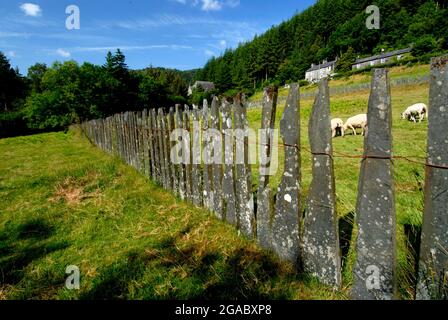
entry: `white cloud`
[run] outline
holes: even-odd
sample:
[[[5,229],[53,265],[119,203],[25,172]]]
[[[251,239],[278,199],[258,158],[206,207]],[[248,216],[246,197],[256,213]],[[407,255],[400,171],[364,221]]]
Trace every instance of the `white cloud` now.
[[[220,42],[220,46],[223,50],[224,49],[227,47],[227,43],[226,40],[221,40]]]
[[[24,4],[20,5],[20,9],[24,12],[26,16],[37,17],[41,15],[42,13],[42,11],[39,5],[31,3],[22,3]]]
[[[240,0],[174,0],[174,1],[183,5],[189,3],[193,6],[197,6],[200,5],[202,11],[219,11],[226,7],[234,8],[240,5]]]
[[[211,57],[216,56],[215,52],[214,52],[210,50],[205,50],[204,53],[207,57]]]
[[[63,49],[60,48],[56,50],[56,53],[60,56],[64,58],[69,58],[71,56],[70,52],[67,51]]]
[[[7,56],[11,58],[15,58],[16,57],[16,53],[13,51],[8,51],[6,54]]]
[[[221,10],[223,5],[220,1],[216,0],[202,0],[202,4],[201,9],[204,11],[217,11]]]

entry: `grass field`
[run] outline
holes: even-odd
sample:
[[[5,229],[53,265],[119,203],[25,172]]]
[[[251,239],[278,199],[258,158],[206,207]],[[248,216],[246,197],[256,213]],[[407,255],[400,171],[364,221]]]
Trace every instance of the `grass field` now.
[[[145,179],[133,169],[95,148],[76,132],[47,134],[0,140],[0,256],[0,299],[262,299],[344,299],[345,295],[331,290],[294,272],[292,268],[259,249],[254,243],[244,239],[232,227],[220,222],[208,213],[184,203]],[[66,269],[69,264],[79,266],[81,273],[81,291],[65,289]]]
[[[352,244],[356,236],[354,224],[360,160],[335,157],[335,164],[338,213],[341,219],[340,227],[344,257],[343,290],[338,293],[294,272],[291,266],[280,262],[274,257],[258,248],[256,244],[243,238],[233,228],[213,218],[211,214],[182,202],[149,181],[117,159],[103,153],[88,143],[78,132],[56,133],[0,140],[0,284],[0,299],[183,299],[206,298],[245,299],[254,298],[289,299],[346,299],[352,280],[351,271],[356,256]],[[395,160],[395,185],[398,231],[398,279],[401,298],[412,298],[415,272],[416,236],[422,225],[424,166],[400,160]],[[426,157],[427,122],[415,124],[400,119],[400,114],[407,106],[419,102],[428,103],[429,89],[427,85],[392,87],[394,155]],[[331,96],[332,116],[344,119],[367,111],[369,91],[359,92]],[[344,138],[334,138],[334,151],[361,156],[363,149],[363,137],[350,135]],[[81,271],[81,291],[65,290],[65,268],[69,265],[78,265]],[[308,148],[308,123],[313,100],[301,100],[301,140],[303,146]],[[303,205],[311,180],[311,167],[310,156],[304,149],[302,153]],[[258,108],[247,112],[251,128],[258,129],[261,123],[261,113]],[[274,190],[280,181],[284,156],[279,149],[280,168],[270,183]],[[427,65],[413,68],[413,73],[427,73]],[[282,104],[277,111],[277,128],[284,108]],[[254,191],[258,183],[257,168],[254,166]],[[331,82],[332,86],[340,84],[348,79]],[[365,79],[357,78],[355,82],[371,80],[367,75]],[[392,75],[405,72],[394,68]]]
[[[424,166],[407,162],[402,160],[395,160],[395,187],[398,230],[398,281],[401,298],[408,299],[414,295],[415,256],[420,244],[412,238],[417,236],[422,224],[424,173]],[[415,103],[422,102],[428,104],[429,100],[429,85],[414,85],[392,88],[393,124],[393,155],[426,157],[427,121],[416,124],[400,119],[400,114],[409,106]],[[342,249],[345,257],[344,262],[343,278],[345,286],[350,286],[352,279],[352,269],[355,259],[355,255],[353,246],[348,247],[348,242],[356,237],[356,228],[351,232],[355,215],[360,160],[335,157],[335,169],[337,196],[337,210],[341,220],[341,236],[344,244]],[[338,117],[345,121],[351,116],[367,112],[369,91],[360,91],[355,93],[334,95],[331,98],[331,110],[333,118]],[[362,155],[364,138],[360,136],[354,136],[349,132],[345,138],[335,138],[333,143],[335,152],[340,152],[351,155]],[[314,100],[308,99],[301,101],[301,144],[309,150],[308,133],[308,123]],[[302,149],[303,200],[304,204],[312,176],[310,154]],[[248,116],[251,128],[258,129],[261,124],[261,113],[259,109],[248,110]],[[277,173],[272,179],[271,188],[275,189],[281,180],[284,157],[282,148],[279,155],[280,161],[280,167]],[[277,116],[276,126],[278,127],[284,108],[282,104],[277,109]],[[256,175],[257,168],[253,167],[255,186],[258,182]],[[425,160],[415,159],[421,162]]]

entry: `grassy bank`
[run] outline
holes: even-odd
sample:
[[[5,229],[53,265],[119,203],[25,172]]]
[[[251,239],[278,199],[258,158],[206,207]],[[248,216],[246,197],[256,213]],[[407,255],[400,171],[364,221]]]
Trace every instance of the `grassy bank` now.
[[[313,280],[298,275],[291,267],[262,251],[253,243],[242,238],[232,227],[220,222],[208,213],[181,202],[117,160],[101,152],[76,133],[71,132],[67,134],[55,133],[0,140],[0,256],[0,299],[193,299],[197,298],[216,299],[344,299],[344,294],[337,294]],[[70,265],[79,266],[81,273],[81,290],[73,291],[65,289],[66,269]]]

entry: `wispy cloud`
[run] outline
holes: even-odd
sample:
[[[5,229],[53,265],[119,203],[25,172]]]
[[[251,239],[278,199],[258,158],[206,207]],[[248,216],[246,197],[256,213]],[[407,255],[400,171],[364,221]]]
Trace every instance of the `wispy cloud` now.
[[[39,5],[32,3],[22,3],[19,8],[23,11],[26,16],[37,17],[42,15],[42,10]]]
[[[30,35],[29,33],[15,32],[4,32],[0,31],[0,38],[26,38],[30,37]]]
[[[15,51],[9,51],[5,54],[10,58],[15,58],[17,56]]]
[[[216,53],[210,50],[206,49],[204,52],[204,54],[208,57],[212,57],[217,56]]]
[[[258,22],[218,19],[208,16],[203,15],[197,16],[187,16],[168,14],[163,14],[147,18],[131,20],[113,21],[97,21],[97,26],[110,30],[120,28],[132,31],[142,31],[155,32],[150,29],[164,28],[163,34],[167,37],[173,29],[177,31],[175,37],[180,37],[187,41],[197,41],[209,39],[216,43],[218,41],[219,50],[235,46],[242,42],[250,40],[257,34],[261,33],[264,29]]]
[[[72,54],[68,51],[60,48],[56,50],[56,54],[64,58],[69,58],[71,55]]]
[[[194,49],[190,46],[178,45],[166,45],[144,45],[140,46],[118,45],[109,46],[87,47],[76,47],[71,51],[84,52],[102,52],[113,51],[119,49],[125,51],[145,50],[162,49],[180,50],[184,49],[187,50]]]
[[[200,7],[201,10],[206,12],[211,11],[219,11],[226,7],[233,8],[234,8],[240,5],[240,0],[174,0],[174,1],[183,5],[189,4],[195,7]]]

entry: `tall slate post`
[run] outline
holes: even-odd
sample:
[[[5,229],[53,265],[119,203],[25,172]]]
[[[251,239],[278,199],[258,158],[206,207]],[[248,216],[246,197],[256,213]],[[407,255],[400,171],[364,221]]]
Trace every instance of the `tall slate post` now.
[[[239,227],[244,234],[249,237],[253,237],[256,230],[253,197],[252,193],[251,174],[249,167],[248,160],[249,147],[247,135],[248,132],[246,110],[242,95],[235,96],[233,108],[235,116],[235,121],[236,159],[237,163],[235,164],[236,178],[236,194],[238,218],[238,223]],[[238,154],[239,152],[242,158],[238,159]]]
[[[171,136],[175,128],[175,111],[174,107],[171,107],[168,116],[167,115],[168,131],[168,159],[170,168],[171,178],[171,186],[174,193],[178,195],[179,187],[179,177],[178,168],[175,164],[177,159],[176,154],[172,155],[172,151],[175,146],[175,141],[171,141]]]
[[[304,228],[302,244],[302,255],[304,270],[319,279],[323,283],[337,288],[341,287],[341,257],[339,245],[338,222],[336,207],[335,181],[334,174],[330,106],[330,96],[328,80],[324,79],[320,82],[318,95],[315,101],[309,124],[309,135],[312,157],[312,171],[313,177],[309,192],[304,223]]]
[[[259,151],[260,155],[259,184],[257,195],[257,237],[259,244],[266,249],[271,249],[271,220],[273,213],[273,202],[271,190],[269,186],[271,162],[273,131],[275,128],[275,120],[278,95],[278,88],[265,88],[262,111],[262,119],[260,143],[259,142],[260,147]]]
[[[212,101],[211,109],[210,114],[210,128],[222,136],[219,142],[216,138],[211,141],[214,145],[213,152],[213,159],[219,161],[214,161],[212,168],[213,184],[212,182],[213,194],[212,198],[213,204],[213,210],[219,219],[223,219],[224,215],[224,207],[223,203],[224,199],[223,183],[224,185],[223,170],[223,158],[222,154],[224,139],[224,135],[221,131],[219,106],[220,102],[218,98],[214,97]],[[222,118],[223,123],[222,126],[223,131],[224,131],[229,120]],[[220,149],[220,154],[218,155],[215,153],[218,148],[216,148],[215,144],[219,144],[218,146]],[[230,120],[230,124],[232,124],[231,119]],[[216,159],[220,157],[222,159]]]
[[[143,150],[144,172],[146,177],[150,179],[151,171],[150,164],[151,158],[150,158],[149,137],[149,132],[147,123],[148,115],[147,109],[144,109],[142,113],[141,123],[140,123],[142,135],[143,145],[142,151]]]
[[[183,146],[180,154],[178,149],[177,157],[180,160],[178,165],[176,166],[177,168],[179,180],[178,179],[179,191],[179,196],[183,201],[186,197],[186,171],[185,160],[186,156],[184,147],[185,143],[182,136],[180,142]],[[180,105],[176,105],[175,121],[176,129],[183,130],[183,114]]]
[[[396,256],[396,221],[394,191],[394,184],[392,154],[392,112],[389,77],[387,69],[375,69],[373,73],[370,98],[368,108],[368,128],[364,143],[364,158],[361,163],[356,214],[358,236],[356,244],[356,261],[354,269],[354,282],[351,294],[353,299],[368,300],[391,300],[395,298],[396,285],[395,280]]]
[[[202,143],[204,147],[203,150],[204,163],[203,164],[203,199],[204,205],[208,210],[213,211],[213,174],[212,172],[213,164],[211,163],[213,154],[213,143],[212,136],[209,131],[210,127],[210,110],[208,106],[208,102],[205,98],[203,102],[202,119],[202,126],[203,136]]]
[[[151,113],[151,109],[150,111],[149,109],[148,114],[146,121],[146,123],[148,134],[148,142],[150,158],[150,177],[155,180],[155,175],[156,171],[155,167],[156,163],[155,154],[154,144],[155,140],[155,135],[153,129],[153,125]]]
[[[186,195],[186,199],[191,202],[193,201],[192,188],[192,165],[191,152],[184,158],[185,162],[185,171],[186,177],[185,175]],[[184,149],[191,150],[191,131],[190,116],[190,112],[189,107],[185,104],[185,109],[183,115],[183,127],[188,133],[188,140],[184,140]]]
[[[156,182],[160,184],[161,184],[161,175],[162,169],[161,171],[160,152],[160,137],[159,135],[160,131],[158,128],[158,121],[156,111],[156,109],[151,109],[151,117],[153,138],[154,156],[154,177]]]
[[[192,118],[193,122],[192,127],[192,201],[195,206],[202,206],[203,202],[203,196],[201,170],[201,164],[202,160],[201,153],[201,137],[200,114],[199,110],[196,106],[192,111]]]
[[[283,259],[297,265],[299,261],[300,254],[299,237],[299,229],[301,210],[301,166],[300,143],[300,123],[299,86],[296,84],[292,84],[290,90],[285,109],[280,124],[280,133],[284,141],[285,153],[285,163],[283,176],[278,191],[276,198],[275,213],[272,226],[272,249]]]
[[[234,139],[232,113],[232,105],[227,101],[223,99],[222,106],[222,126],[224,141],[224,167],[222,181],[223,209],[223,213],[226,221],[231,224],[237,226],[237,209],[235,185],[235,175],[234,168],[235,170],[234,153]]]
[[[166,115],[162,113],[162,117],[163,151],[164,164],[165,174],[165,189],[168,190],[173,190],[173,183],[172,178],[173,178],[171,170],[170,148],[171,144],[170,139],[170,134],[168,126],[169,119],[169,115]]]
[[[422,233],[419,266],[419,278],[417,290],[417,299],[424,300],[434,299],[441,300],[448,300],[448,168],[448,56],[434,58],[431,62],[430,91],[428,149],[425,196],[425,208]]]

